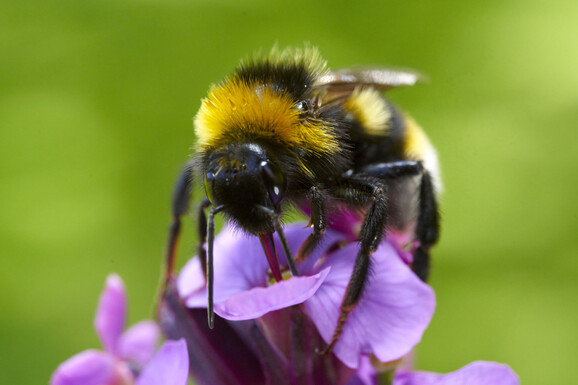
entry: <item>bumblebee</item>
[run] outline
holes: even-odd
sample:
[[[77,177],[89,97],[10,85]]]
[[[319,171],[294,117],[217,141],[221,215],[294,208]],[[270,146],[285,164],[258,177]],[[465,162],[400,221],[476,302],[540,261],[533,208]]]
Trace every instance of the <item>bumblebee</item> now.
[[[427,280],[431,247],[438,241],[439,217],[436,197],[440,185],[436,152],[425,134],[415,122],[382,96],[382,92],[396,87],[414,85],[420,77],[412,72],[373,68],[360,68],[329,71],[315,48],[272,50],[242,62],[233,74],[211,88],[194,120],[197,141],[195,158],[183,169],[176,185],[173,198],[173,222],[170,232],[167,256],[167,282],[171,279],[182,217],[187,212],[195,174],[202,180],[206,194],[198,209],[199,254],[206,274],[208,293],[208,324],[213,327],[213,247],[215,232],[214,218],[222,213],[228,221],[247,233],[258,236],[275,280],[283,280],[273,241],[273,233],[278,233],[291,273],[296,277],[299,273],[295,262],[305,259],[320,242],[334,210],[350,209],[360,214],[361,228],[358,237],[360,245],[351,278],[341,305],[340,317],[331,341],[324,351],[330,351],[338,340],[348,316],[360,299],[369,273],[372,253],[376,250],[386,231],[411,233],[415,242],[412,268],[423,281]],[[291,255],[280,220],[290,207],[305,208],[309,212],[312,231],[295,256]],[[210,208],[208,218],[205,211]]]

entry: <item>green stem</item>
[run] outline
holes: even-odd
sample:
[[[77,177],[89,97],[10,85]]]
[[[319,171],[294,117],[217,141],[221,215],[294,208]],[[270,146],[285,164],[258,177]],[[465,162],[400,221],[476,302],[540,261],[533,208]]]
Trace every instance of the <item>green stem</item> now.
[[[378,385],[392,385],[394,380],[395,370],[391,370],[378,374],[377,381]]]

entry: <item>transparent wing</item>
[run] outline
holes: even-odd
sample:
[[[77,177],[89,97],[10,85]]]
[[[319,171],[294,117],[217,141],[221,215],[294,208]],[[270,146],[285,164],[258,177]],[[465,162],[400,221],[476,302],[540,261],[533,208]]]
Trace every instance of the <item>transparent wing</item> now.
[[[330,71],[319,78],[316,83],[316,87],[324,88],[331,93],[343,93],[352,92],[355,87],[360,86],[366,86],[375,88],[384,91],[393,88],[404,86],[411,86],[425,81],[425,77],[417,72],[409,70],[384,68],[371,68],[357,67]]]

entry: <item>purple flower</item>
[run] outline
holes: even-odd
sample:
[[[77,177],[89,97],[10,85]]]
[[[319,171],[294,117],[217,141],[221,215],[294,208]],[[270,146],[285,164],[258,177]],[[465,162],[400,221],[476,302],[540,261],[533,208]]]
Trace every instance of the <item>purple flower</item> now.
[[[246,237],[229,228],[224,228],[215,241],[215,313],[228,320],[246,320],[260,318],[270,336],[274,338],[276,333],[283,333],[283,328],[266,326],[273,318],[278,325],[284,317],[273,312],[300,304],[325,342],[329,342],[337,322],[341,302],[351,275],[355,258],[359,247],[357,242],[351,242],[350,235],[331,230],[327,231],[321,244],[309,258],[298,265],[300,276],[272,284],[267,272],[269,267],[256,237]],[[407,354],[420,339],[431,319],[435,306],[434,291],[418,279],[403,261],[409,259],[396,247],[386,239],[372,256],[372,270],[363,297],[349,317],[341,337],[334,349],[335,355],[349,368],[357,368],[362,358],[372,354],[381,361],[390,361],[398,359]],[[198,258],[194,258],[182,270],[177,283],[179,293],[189,308],[206,308],[206,296],[205,283]],[[311,232],[301,225],[291,225],[286,228],[286,237],[294,254]],[[287,264],[281,252],[279,256],[281,265]],[[282,250],[281,246],[276,240],[276,250]]]
[[[215,241],[215,330],[208,329],[206,319],[206,287],[200,261],[195,257],[183,268],[176,282],[170,281],[162,297],[159,315],[164,332],[172,338],[186,338],[189,349],[191,373],[199,384],[224,385],[297,385],[375,385],[379,383],[394,385],[519,385],[517,377],[507,366],[495,363],[475,362],[455,372],[443,375],[434,373],[409,371],[407,361],[413,347],[420,339],[433,314],[435,301],[432,289],[417,278],[407,265],[412,257],[399,245],[411,243],[411,239],[396,234],[383,241],[372,256],[372,269],[363,297],[349,317],[342,335],[332,354],[320,355],[315,352],[328,342],[334,329],[343,295],[349,280],[358,248],[353,233],[338,231],[335,226],[326,232],[322,242],[307,260],[297,265],[301,275],[277,282],[272,278],[268,263],[256,238],[245,236],[231,228],[224,228]],[[294,253],[311,232],[302,226],[292,224],[286,228],[286,238]],[[279,253],[280,265],[286,264],[283,254]],[[283,249],[276,239],[276,250]]]
[[[208,329],[206,309],[189,309],[185,307],[177,294],[173,281],[163,292],[158,310],[158,315],[161,326],[168,338],[177,339],[186,339],[189,350],[189,361],[190,373],[195,379],[195,383],[201,385],[266,385],[265,377],[272,378],[271,373],[285,371],[276,355],[261,353],[261,347],[268,348],[267,340],[253,320],[245,321],[229,322],[218,316],[215,317],[215,330]],[[285,385],[281,381],[278,385]],[[267,360],[262,359],[267,356]]]
[[[477,361],[469,364],[456,371],[446,374],[440,374],[428,372],[413,372],[397,373],[392,385],[491,385],[519,385],[519,377],[506,365],[493,362]]]
[[[519,379],[509,366],[500,363],[480,361],[473,362],[453,372],[445,374],[417,371],[411,371],[406,368],[398,369],[395,374],[390,373],[378,374],[371,364],[369,360],[364,360],[361,367],[356,374],[347,385],[372,385],[384,383],[395,385],[519,385]]]
[[[91,350],[86,350],[72,357],[60,365],[54,373],[51,379],[51,385],[109,385],[134,384],[138,375],[137,384],[141,385],[164,384],[186,384],[188,375],[188,361],[185,341],[167,341],[153,359],[160,332],[158,327],[153,321],[143,321],[136,324],[124,332],[127,303],[123,281],[116,275],[111,275],[107,278],[105,287],[100,297],[94,323],[95,328],[105,351]],[[164,364],[172,363],[168,366]]]
[[[186,385],[188,381],[188,373],[189,367],[187,345],[184,339],[176,341],[169,340],[164,343],[156,354],[152,359],[144,368],[136,381],[136,385]]]

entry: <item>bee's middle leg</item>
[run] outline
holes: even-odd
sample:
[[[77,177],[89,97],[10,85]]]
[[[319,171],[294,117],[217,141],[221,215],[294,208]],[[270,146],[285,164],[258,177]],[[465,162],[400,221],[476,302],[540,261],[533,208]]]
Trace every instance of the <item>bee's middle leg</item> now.
[[[363,293],[368,278],[371,261],[371,254],[376,250],[382,239],[386,225],[387,215],[387,197],[386,186],[377,179],[367,176],[353,176],[343,181],[339,189],[343,194],[343,198],[357,204],[369,202],[370,206],[363,222],[359,238],[360,248],[355,260],[353,271],[340,307],[340,312],[335,330],[329,343],[322,353],[330,353],[341,336],[349,315],[358,303]]]

